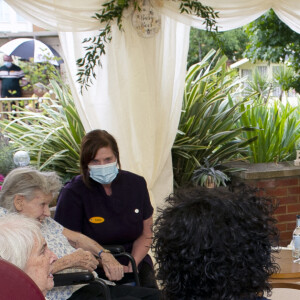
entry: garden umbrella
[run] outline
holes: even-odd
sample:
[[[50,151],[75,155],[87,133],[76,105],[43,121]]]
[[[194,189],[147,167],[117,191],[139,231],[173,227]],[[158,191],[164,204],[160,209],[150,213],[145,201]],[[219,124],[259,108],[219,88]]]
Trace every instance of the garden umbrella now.
[[[39,63],[44,62],[48,62],[52,64],[57,66],[63,62],[62,58],[58,61],[53,58],[56,57],[60,57],[57,51],[50,46],[40,41],[35,39],[23,38],[17,38],[6,43],[0,47],[0,51],[1,51],[7,55],[12,55],[20,57],[22,59],[28,60],[32,57],[34,62]]]

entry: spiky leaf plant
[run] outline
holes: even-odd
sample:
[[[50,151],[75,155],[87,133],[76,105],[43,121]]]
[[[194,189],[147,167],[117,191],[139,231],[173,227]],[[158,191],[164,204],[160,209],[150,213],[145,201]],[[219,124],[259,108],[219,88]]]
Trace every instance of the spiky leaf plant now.
[[[221,185],[226,186],[226,181],[228,181],[231,179],[222,171],[216,168],[220,166],[218,164],[210,165],[207,159],[205,159],[203,164],[201,167],[200,163],[195,170],[192,177],[192,180],[196,186],[197,185],[208,187],[217,187]]]
[[[241,103],[247,101],[247,98],[234,102],[235,93],[240,85],[239,79],[233,75],[233,71],[228,70],[226,65],[227,57],[219,55],[221,54],[212,49],[202,61],[190,67],[186,76],[184,97],[181,117],[178,132],[172,149],[173,167],[175,182],[175,186],[182,186],[190,183],[195,169],[204,164],[206,158],[211,166],[216,162],[221,163],[225,163],[245,152],[245,147],[256,138],[240,138],[241,133],[247,130],[253,130],[243,126],[237,127],[236,125],[242,114],[239,110]]]
[[[257,128],[256,132],[247,132],[243,133],[244,137],[250,139],[254,136],[258,136],[258,139],[253,143],[247,146],[247,155],[249,162],[254,163],[277,162],[291,160],[295,159],[295,145],[300,138],[300,122],[299,118],[300,112],[299,106],[293,107],[288,103],[285,105],[278,100],[273,100],[273,102],[266,105],[264,100],[260,99],[246,105],[241,106],[242,117],[239,121],[242,126]]]
[[[25,109],[20,112],[21,116],[10,120],[1,120],[0,125],[4,133],[10,140],[13,146],[18,149],[22,149],[29,152],[31,160],[31,164],[42,170],[50,170],[55,171],[61,176],[66,179],[79,174],[79,155],[81,138],[85,135],[85,131],[79,116],[76,110],[72,96],[69,87],[62,82],[51,80],[51,86],[56,96],[56,100],[49,100],[41,104],[42,112],[33,112]]]

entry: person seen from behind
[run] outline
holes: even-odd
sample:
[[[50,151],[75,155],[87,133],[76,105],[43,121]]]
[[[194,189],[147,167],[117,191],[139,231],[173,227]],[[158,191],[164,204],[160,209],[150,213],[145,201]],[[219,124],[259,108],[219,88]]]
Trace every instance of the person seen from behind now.
[[[257,196],[256,191],[246,187],[238,192],[232,192],[222,188],[209,189],[205,188],[195,188],[180,190],[171,195],[167,201],[168,205],[165,209],[161,210],[155,223],[153,248],[158,270],[157,279],[160,280],[164,295],[164,299],[175,300],[179,299],[184,300],[261,300],[270,295],[271,289],[268,279],[272,274],[278,270],[278,265],[274,263],[273,254],[273,247],[278,245],[278,232],[272,215],[274,208],[271,200]]]

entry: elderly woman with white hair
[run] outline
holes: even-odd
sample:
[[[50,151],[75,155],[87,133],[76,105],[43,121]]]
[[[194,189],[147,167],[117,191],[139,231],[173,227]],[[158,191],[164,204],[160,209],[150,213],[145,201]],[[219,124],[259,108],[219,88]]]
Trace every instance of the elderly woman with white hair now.
[[[48,290],[52,289],[54,284],[53,280],[52,269],[53,264],[57,258],[53,252],[49,250],[40,229],[38,222],[27,217],[14,214],[12,214],[0,218],[0,257],[5,260],[15,265],[21,269],[34,281],[45,296]]]
[[[99,263],[101,264],[107,277],[111,280],[120,280],[124,274],[123,266],[116,261],[115,258],[96,242],[83,234],[75,232],[63,227],[50,217],[49,205],[58,193],[61,187],[61,183],[59,178],[55,172],[41,172],[29,167],[13,169],[6,177],[3,183],[0,195],[0,204],[2,211],[0,209],[0,214],[12,213],[16,212],[37,220],[41,223],[41,227],[42,233],[50,249],[56,254],[59,259],[53,263],[53,273],[70,268],[76,268],[85,269],[92,271],[96,269]],[[132,299],[143,299],[143,294],[147,297],[153,294],[152,289],[124,286],[120,286],[115,288],[111,287],[112,298],[116,294],[120,294],[121,289],[123,295],[133,294]],[[54,288],[46,294],[49,300],[69,299],[79,286],[70,286],[68,287],[60,287]],[[85,289],[81,289],[75,293],[81,292],[85,293]],[[157,296],[144,299],[157,299]]]

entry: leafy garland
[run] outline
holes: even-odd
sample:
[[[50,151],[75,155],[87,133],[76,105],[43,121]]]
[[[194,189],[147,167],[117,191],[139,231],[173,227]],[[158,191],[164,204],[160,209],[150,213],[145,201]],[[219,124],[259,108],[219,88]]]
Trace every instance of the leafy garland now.
[[[111,23],[116,19],[119,30],[122,30],[122,21],[123,11],[132,5],[135,10],[141,10],[139,4],[144,1],[137,0],[111,0],[103,4],[99,14],[98,12],[92,17],[97,20],[102,24],[106,24],[104,29],[100,31],[98,36],[91,38],[84,39],[83,43],[89,45],[84,47],[85,51],[85,56],[77,60],[78,71],[77,74],[78,77],[77,82],[79,82],[81,86],[81,93],[83,88],[88,89],[92,83],[92,76],[95,80],[96,76],[94,69],[97,64],[98,65],[102,66],[100,59],[101,55],[105,55],[105,44],[110,42],[112,38],[111,33]],[[218,13],[214,11],[212,7],[202,5],[201,2],[186,0],[177,0],[181,2],[179,8],[180,13],[193,14],[204,19],[203,25],[204,23],[206,26],[206,30],[210,31],[213,29],[217,31],[216,20]]]

